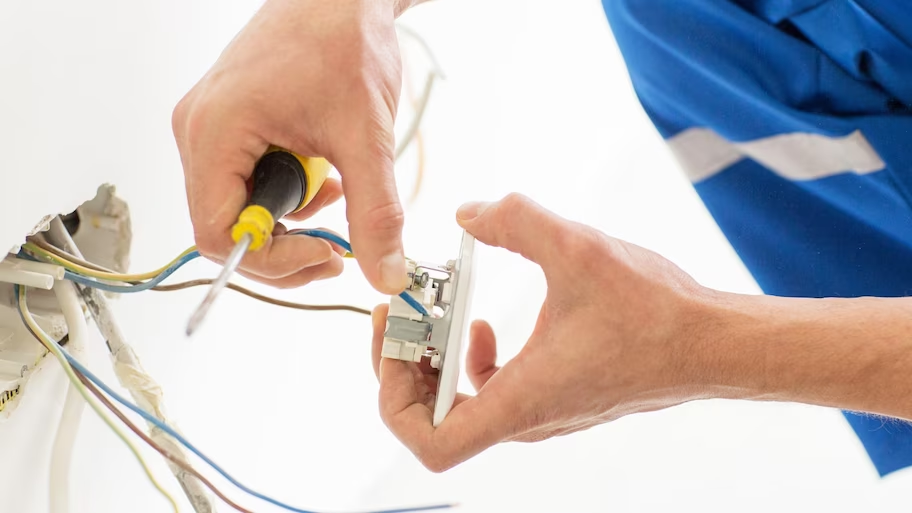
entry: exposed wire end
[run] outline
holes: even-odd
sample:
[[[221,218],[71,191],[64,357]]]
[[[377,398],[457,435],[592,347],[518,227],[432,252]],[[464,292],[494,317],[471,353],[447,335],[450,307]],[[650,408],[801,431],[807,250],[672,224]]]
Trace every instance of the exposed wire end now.
[[[348,252],[353,253],[350,243],[341,237],[326,230],[306,229],[294,230],[288,232],[289,235],[305,235],[322,239],[327,240],[339,246]],[[413,308],[424,316],[430,316],[429,312],[417,301],[404,291],[398,295]]]

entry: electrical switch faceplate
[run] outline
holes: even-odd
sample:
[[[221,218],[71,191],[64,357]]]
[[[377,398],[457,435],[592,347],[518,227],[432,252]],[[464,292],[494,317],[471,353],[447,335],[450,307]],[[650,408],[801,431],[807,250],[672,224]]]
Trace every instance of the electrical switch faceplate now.
[[[456,396],[462,349],[462,342],[469,316],[469,304],[473,289],[474,248],[475,238],[464,231],[459,257],[442,266],[421,263],[409,260],[407,264],[410,281],[406,293],[425,308],[430,315],[423,315],[397,295],[391,298],[390,306],[381,354],[385,358],[416,362],[428,359],[432,367],[439,370],[438,386],[434,414],[434,426],[439,425],[451,409]]]

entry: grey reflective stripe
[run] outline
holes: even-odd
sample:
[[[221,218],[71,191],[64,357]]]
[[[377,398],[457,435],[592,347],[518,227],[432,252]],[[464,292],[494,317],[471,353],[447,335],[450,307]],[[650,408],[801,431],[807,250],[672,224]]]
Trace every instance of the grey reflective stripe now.
[[[790,180],[811,180],[848,172],[863,174],[875,172],[883,169],[885,164],[861,132],[857,131],[845,137],[830,137],[808,133],[791,133],[739,143],[732,143],[711,130],[704,128],[691,128],[667,140],[671,150],[689,178],[694,183],[707,179],[745,158],[750,158],[779,175]]]

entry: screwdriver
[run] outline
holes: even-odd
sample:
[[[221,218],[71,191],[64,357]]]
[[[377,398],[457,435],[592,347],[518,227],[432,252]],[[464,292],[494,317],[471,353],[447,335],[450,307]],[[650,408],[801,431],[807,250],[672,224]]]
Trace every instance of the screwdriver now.
[[[187,336],[191,336],[199,327],[218,295],[226,286],[247,252],[255,252],[263,247],[271,235],[278,220],[289,214],[300,211],[311,202],[324,183],[331,167],[326,159],[303,157],[277,147],[271,147],[256,164],[251,180],[250,199],[230,232],[236,245],[225,262],[222,271],[213,283],[206,296],[189,320],[186,330]]]

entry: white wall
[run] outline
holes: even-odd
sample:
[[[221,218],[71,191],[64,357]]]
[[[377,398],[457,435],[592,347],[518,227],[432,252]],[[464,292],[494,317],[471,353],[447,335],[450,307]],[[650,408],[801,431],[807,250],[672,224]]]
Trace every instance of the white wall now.
[[[625,419],[589,432],[535,445],[503,445],[442,476],[425,473],[386,431],[376,413],[376,385],[369,363],[369,320],[348,315],[289,312],[226,293],[197,339],[185,340],[181,329],[203,290],[169,294],[147,293],[121,299],[116,306],[124,330],[165,390],[171,412],[191,439],[248,484],[298,505],[336,511],[443,501],[459,501],[466,512],[521,511],[531,512],[662,511],[874,510],[909,504],[910,472],[879,481],[859,444],[837,412],[805,406],[708,402]],[[708,286],[745,293],[757,290],[675,166],[637,104],[597,0],[573,2],[452,0],[435,2],[407,15],[403,21],[425,34],[450,77],[438,87],[427,117],[428,175],[420,200],[409,209],[405,247],[416,259],[445,261],[458,251],[459,232],[452,219],[457,204],[469,199],[496,199],[510,191],[522,191],[557,212],[663,253]],[[0,7],[0,162],[6,195],[0,203],[0,246],[11,244],[43,214],[73,207],[103,181],[115,182],[134,215],[134,270],[157,267],[192,242],[178,156],[170,134],[170,110],[255,9],[257,1],[161,0],[157,2],[6,0]],[[59,405],[49,390],[63,391],[62,376],[47,372],[48,392],[38,391],[0,432],[0,512],[46,512],[47,451]],[[84,513],[167,511],[125,449],[87,412],[74,461],[74,511]],[[506,253],[484,248],[473,313],[495,325],[504,359],[517,352],[531,330],[545,286],[535,268]],[[299,301],[349,302],[369,307],[381,301],[352,265],[340,279],[274,295]],[[307,225],[344,229],[343,208],[338,204]],[[101,342],[96,336],[91,364],[112,383]],[[218,268],[198,261],[174,278],[212,276]],[[403,190],[411,186],[414,168],[409,160],[400,168]],[[163,465],[150,454],[159,475],[179,494]],[[500,294],[507,287],[516,299],[505,308]],[[273,510],[231,493],[260,512]]]

